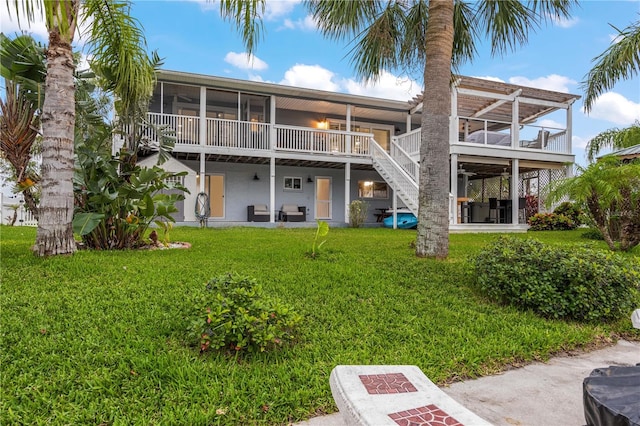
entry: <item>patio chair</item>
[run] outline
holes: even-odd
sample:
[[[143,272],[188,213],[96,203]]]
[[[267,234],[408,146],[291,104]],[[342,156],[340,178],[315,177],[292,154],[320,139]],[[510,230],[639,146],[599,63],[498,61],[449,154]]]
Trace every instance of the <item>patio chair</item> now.
[[[247,206],[247,222],[269,222],[270,218],[270,212],[268,206],[265,204],[256,204]]]
[[[306,222],[306,207],[295,204],[283,204],[280,213],[280,220],[287,222]]]
[[[546,131],[540,130],[535,140],[534,140],[526,146],[527,148],[540,149],[541,149],[547,146],[548,140],[550,135],[550,131]]]

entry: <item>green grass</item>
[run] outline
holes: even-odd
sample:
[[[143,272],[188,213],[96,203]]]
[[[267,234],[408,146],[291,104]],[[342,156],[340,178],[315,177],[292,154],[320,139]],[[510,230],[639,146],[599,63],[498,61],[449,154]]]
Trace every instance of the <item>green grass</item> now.
[[[496,235],[451,235],[451,257],[446,261],[417,259],[409,245],[416,233],[383,229],[332,229],[318,259],[307,257],[316,229],[213,229],[177,228],[171,233],[172,240],[192,242],[191,250],[103,252],[81,251],[70,257],[36,258],[28,251],[35,238],[35,229],[1,227],[2,290],[0,296],[1,341],[0,424],[231,424],[283,424],[336,410],[329,387],[329,373],[338,364],[416,364],[436,383],[489,374],[511,365],[550,357],[554,353],[589,346],[624,333],[628,337],[636,337],[628,319],[609,325],[590,325],[548,320],[485,301],[473,288],[468,259]],[[186,342],[188,295],[211,278],[230,271],[255,277],[267,292],[295,308],[304,318],[298,343],[276,352],[236,358],[214,353],[203,356]],[[540,232],[531,235],[551,244],[585,244],[577,232]],[[588,242],[604,248],[603,242]]]

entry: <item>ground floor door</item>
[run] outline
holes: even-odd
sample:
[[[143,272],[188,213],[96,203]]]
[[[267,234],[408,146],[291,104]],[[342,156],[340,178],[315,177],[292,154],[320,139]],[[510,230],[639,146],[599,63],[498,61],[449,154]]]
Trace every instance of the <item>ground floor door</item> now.
[[[315,219],[324,219],[322,220],[332,219],[332,181],[330,177],[316,177],[315,182]]]
[[[225,217],[225,188],[224,175],[220,174],[213,174],[205,176],[205,192],[208,196],[210,210],[209,217],[220,219]],[[199,180],[197,180],[197,185],[199,188]]]

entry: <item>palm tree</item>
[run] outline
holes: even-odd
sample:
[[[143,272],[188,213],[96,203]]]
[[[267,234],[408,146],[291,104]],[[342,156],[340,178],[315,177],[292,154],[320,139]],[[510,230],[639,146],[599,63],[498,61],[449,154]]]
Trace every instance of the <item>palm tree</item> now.
[[[482,36],[490,40],[493,54],[504,54],[527,42],[528,33],[547,20],[567,17],[574,0],[541,1],[537,0],[523,1],[408,0],[357,0],[346,2],[341,1],[307,0],[307,4],[321,31],[329,38],[353,41],[352,59],[358,75],[366,80],[375,80],[385,68],[403,69],[410,72],[417,69],[422,72],[425,102],[423,107],[420,158],[418,229],[415,254],[420,257],[444,258],[448,256],[448,184],[450,180],[449,157],[449,138],[452,70],[476,56],[476,41]]]
[[[607,148],[616,149],[622,149],[640,144],[640,121],[636,121],[634,124],[626,128],[621,129],[615,128],[607,130],[598,134],[587,143],[586,151],[588,159],[591,163],[602,150]]]
[[[631,24],[623,30],[619,30],[612,26],[619,34],[618,38],[600,55],[593,59],[596,63],[587,75],[582,87],[585,91],[584,107],[587,113],[590,111],[595,101],[603,92],[612,88],[618,80],[631,78],[640,71],[640,20]]]
[[[585,208],[585,212],[594,226],[600,231],[604,240],[611,250],[619,249],[628,252],[640,243],[640,161],[624,162],[612,155],[608,155],[584,168],[578,166],[579,175],[552,182],[546,202],[549,206],[568,197],[572,200]],[[619,246],[615,243],[619,239]]]
[[[74,77],[75,63],[71,44],[74,38],[81,16],[93,18],[89,44],[94,66],[116,82],[110,89],[122,104],[135,103],[140,101],[139,95],[149,93],[153,87],[153,65],[146,54],[144,38],[135,20],[129,14],[129,2],[125,0],[14,0],[13,10],[19,16],[21,11],[30,23],[44,16],[49,35],[47,54],[47,68],[44,91],[46,95],[42,108],[42,195],[34,253],[40,256],[74,253],[76,249],[72,225],[74,202],[72,179],[74,171],[74,132],[75,114]]]

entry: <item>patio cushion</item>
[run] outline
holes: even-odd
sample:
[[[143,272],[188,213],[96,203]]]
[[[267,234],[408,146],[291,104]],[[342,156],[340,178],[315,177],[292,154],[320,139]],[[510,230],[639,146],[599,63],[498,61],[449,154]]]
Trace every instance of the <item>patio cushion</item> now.
[[[304,213],[299,211],[298,205],[294,204],[283,204],[282,208],[282,212],[287,214],[291,216],[296,215],[304,215],[302,214]]]

